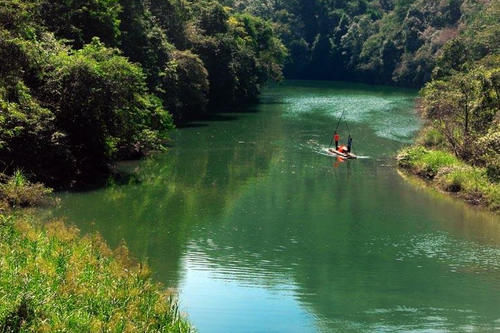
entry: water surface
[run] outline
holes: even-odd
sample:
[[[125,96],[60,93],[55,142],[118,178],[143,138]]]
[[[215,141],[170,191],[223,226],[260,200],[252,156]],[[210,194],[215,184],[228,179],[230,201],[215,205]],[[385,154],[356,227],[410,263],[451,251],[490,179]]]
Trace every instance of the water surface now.
[[[259,104],[239,113],[222,114],[209,121],[195,123],[174,133],[171,151],[146,161],[124,163],[121,168],[137,175],[125,183],[92,192],[62,195],[61,207],[53,211],[52,215],[65,216],[85,232],[99,231],[113,247],[125,240],[134,256],[148,260],[157,279],[178,290],[182,309],[201,332],[430,331],[489,331],[500,328],[500,222],[498,218],[405,181],[397,172],[391,157],[397,149],[412,141],[420,125],[414,110],[415,91],[329,82],[288,82],[265,90]],[[347,120],[338,127],[343,141],[349,132],[354,137],[354,152],[367,158],[344,162],[323,154],[342,112]]]

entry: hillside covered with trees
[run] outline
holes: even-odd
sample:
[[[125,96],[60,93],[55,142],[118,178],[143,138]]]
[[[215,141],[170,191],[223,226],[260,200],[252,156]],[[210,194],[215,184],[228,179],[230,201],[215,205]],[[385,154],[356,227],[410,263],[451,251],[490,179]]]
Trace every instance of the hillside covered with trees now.
[[[371,83],[394,84],[420,88],[425,82],[429,81],[438,56],[446,43],[461,34],[474,20],[485,12],[492,12],[494,1],[456,0],[434,1],[412,0],[357,0],[351,1],[317,0],[313,1],[301,0],[284,1],[274,0],[224,0],[227,4],[273,21],[275,29],[289,50],[290,56],[285,67],[286,78],[309,79],[356,80]]]
[[[52,186],[68,186],[108,173],[110,161],[140,155],[146,151],[163,149],[167,131],[175,122],[181,123],[205,112],[256,99],[261,84],[270,79],[279,79],[286,50],[266,21],[248,14],[239,14],[213,0],[201,1],[154,1],[118,0],[90,1],[0,0],[0,53],[2,60],[0,71],[0,172],[11,174],[20,167],[31,179],[40,180]]]
[[[422,94],[421,108],[443,144],[460,158],[482,165],[491,164],[494,157],[470,151],[472,141],[496,140],[498,129],[498,38],[499,1],[457,0],[432,1],[414,0],[361,0],[345,1],[323,0],[202,0],[112,0],[94,1],[0,0],[0,52],[3,62],[0,72],[0,171],[9,174],[20,168],[31,178],[55,186],[68,186],[108,172],[111,161],[141,155],[147,151],[163,149],[167,132],[172,126],[223,108],[251,102],[258,96],[260,87],[268,80],[293,79],[318,79],[359,81],[421,88],[428,83]]]

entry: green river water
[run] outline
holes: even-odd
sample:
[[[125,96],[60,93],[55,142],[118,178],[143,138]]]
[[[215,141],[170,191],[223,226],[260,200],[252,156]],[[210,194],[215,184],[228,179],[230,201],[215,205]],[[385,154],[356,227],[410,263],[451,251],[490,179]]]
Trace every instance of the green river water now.
[[[238,113],[222,114],[209,121],[195,123],[172,134],[172,146],[169,152],[144,161],[123,163],[122,169],[134,174],[127,182],[84,193],[61,194],[61,207],[51,210],[51,216],[64,216],[84,232],[99,231],[113,247],[125,240],[133,256],[148,260],[156,279],[178,291],[181,308],[200,332],[298,332],[485,331],[500,330],[500,219],[407,181],[397,171],[393,157],[396,150],[412,141],[420,124],[414,110],[416,91],[342,83],[305,81],[287,83],[265,89],[258,104]],[[340,125],[341,142],[345,140],[349,128],[354,140],[354,151],[363,159],[341,162],[324,154],[339,116],[345,110],[346,123]]]

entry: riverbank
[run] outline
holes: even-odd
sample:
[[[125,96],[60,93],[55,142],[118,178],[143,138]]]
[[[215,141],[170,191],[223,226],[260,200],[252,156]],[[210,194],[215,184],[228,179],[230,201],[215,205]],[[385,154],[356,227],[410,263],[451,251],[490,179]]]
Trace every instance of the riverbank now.
[[[152,332],[192,332],[189,322],[180,316],[174,294],[152,280],[147,266],[131,259],[125,246],[121,246],[112,251],[98,234],[81,237],[77,228],[68,226],[59,219],[43,225],[32,215],[23,211],[11,212],[9,205],[29,205],[44,199],[49,190],[38,184],[23,184],[20,175],[17,179],[13,177],[0,188],[0,244],[0,331],[75,331]]]
[[[495,212],[500,212],[500,184],[492,182],[488,178],[486,168],[476,167],[469,165],[455,157],[453,154],[442,150],[432,150],[418,145],[414,145],[400,151],[397,158],[399,167],[425,180],[428,185],[442,191],[453,195],[460,198],[473,205],[485,207]]]

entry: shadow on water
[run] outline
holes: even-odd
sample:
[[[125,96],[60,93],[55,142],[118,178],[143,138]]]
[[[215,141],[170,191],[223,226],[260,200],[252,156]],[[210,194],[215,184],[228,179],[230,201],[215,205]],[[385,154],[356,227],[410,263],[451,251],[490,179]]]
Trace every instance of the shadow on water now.
[[[220,113],[213,113],[215,114],[210,114],[199,117],[195,120],[184,123],[177,125],[178,130],[179,129],[189,128],[206,127],[210,125],[208,124],[203,122],[227,122],[239,120],[237,115],[233,115]]]
[[[198,115],[195,119],[176,125],[178,129],[204,127],[209,126],[206,122],[233,121],[239,119],[239,115],[246,114],[252,114],[260,112],[263,104],[268,105],[284,105],[288,103],[279,96],[261,96],[256,102],[244,103],[230,107],[221,108],[215,112],[210,112],[203,115]]]
[[[209,125],[205,123],[201,123],[197,121],[192,121],[194,122],[183,123],[185,124],[176,125],[176,129],[194,128],[205,127],[209,126]]]

